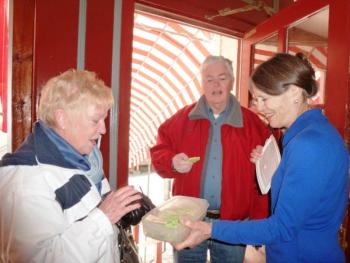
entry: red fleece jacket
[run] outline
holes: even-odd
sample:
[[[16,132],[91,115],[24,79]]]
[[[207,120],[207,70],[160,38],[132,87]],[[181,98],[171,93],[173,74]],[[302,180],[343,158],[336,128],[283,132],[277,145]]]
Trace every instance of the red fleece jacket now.
[[[268,196],[260,194],[257,186],[255,172],[255,165],[249,161],[251,151],[258,145],[263,145],[265,141],[271,133],[264,123],[252,112],[244,107],[240,107],[242,113],[243,127],[237,127],[227,124],[223,124],[221,131],[223,158],[222,161],[222,181],[221,204],[221,219],[239,220],[248,218],[253,219],[265,218],[268,214]],[[208,141],[210,126],[210,121],[204,118],[193,120],[189,120],[189,114],[196,104],[192,104],[181,109],[177,113],[167,120],[159,127],[157,141],[156,145],[152,147],[150,151],[153,166],[159,175],[165,178],[174,178],[173,189],[173,195],[181,195],[199,197],[202,172],[205,163],[206,149]],[[183,152],[189,157],[196,156],[201,156],[200,161],[194,164],[190,172],[184,174],[176,172],[172,168],[172,159],[174,155]]]

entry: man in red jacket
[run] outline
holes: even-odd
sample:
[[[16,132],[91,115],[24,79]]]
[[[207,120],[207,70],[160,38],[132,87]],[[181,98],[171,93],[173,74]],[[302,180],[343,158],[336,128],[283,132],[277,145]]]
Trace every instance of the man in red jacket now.
[[[202,95],[196,103],[186,106],[167,120],[159,127],[156,145],[151,148],[152,163],[158,174],[164,178],[174,178],[173,189],[173,195],[181,195],[205,198],[209,203],[209,209],[205,220],[209,221],[217,219],[238,220],[265,218],[268,214],[268,197],[260,194],[256,183],[255,172],[255,167],[249,160],[250,154],[256,145],[262,145],[271,133],[264,123],[251,111],[241,106],[231,93],[234,79],[231,61],[221,56],[208,56],[201,66]],[[195,248],[178,251],[174,251],[175,262],[206,263],[208,248],[210,251],[210,257],[212,263],[243,262],[245,247],[231,245],[213,240],[207,240]]]

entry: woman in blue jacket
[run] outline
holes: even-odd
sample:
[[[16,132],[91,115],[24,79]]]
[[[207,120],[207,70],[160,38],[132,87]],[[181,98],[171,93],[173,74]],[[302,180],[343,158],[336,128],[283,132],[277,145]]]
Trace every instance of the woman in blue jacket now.
[[[329,122],[320,109],[311,109],[307,103],[308,99],[317,93],[317,88],[314,71],[307,59],[300,53],[294,56],[280,53],[262,64],[256,69],[251,78],[252,82],[251,93],[257,109],[265,116],[271,127],[285,129],[282,141],[283,152],[281,161],[272,179],[271,188],[271,217],[261,220],[231,221],[217,220],[211,224],[203,222],[182,222],[192,229],[190,236],[183,242],[175,245],[176,250],[191,247],[208,238],[212,238],[224,242],[238,244],[266,245],[267,262],[345,262],[344,254],[338,242],[338,231],[344,217],[348,195],[348,154],[345,144],[337,131]],[[254,163],[259,157],[261,146],[252,151],[251,159]]]

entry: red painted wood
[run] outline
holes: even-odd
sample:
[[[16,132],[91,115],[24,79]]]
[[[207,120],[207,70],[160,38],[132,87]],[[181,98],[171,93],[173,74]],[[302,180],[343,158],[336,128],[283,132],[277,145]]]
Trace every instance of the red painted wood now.
[[[331,0],[330,3],[328,47],[328,59],[325,95],[325,103],[324,105],[325,113],[331,121],[337,128],[344,137],[349,149],[349,140],[350,136],[349,131],[349,105],[350,97],[349,93],[350,85],[350,25],[350,1],[346,0]],[[345,249],[347,261],[348,263],[350,260],[350,251],[349,246],[350,242],[349,225],[350,219],[349,206],[347,212],[347,213],[341,228],[339,238],[342,245]]]
[[[77,60],[78,19],[79,15],[79,0],[62,0],[58,1],[36,0],[35,34],[34,65],[34,92],[33,97],[37,103],[41,87],[48,79],[70,68],[76,68]]]
[[[7,84],[8,64],[8,21],[7,16],[8,2],[6,1],[0,1],[0,20],[2,24],[0,31],[0,37],[1,35],[0,43],[0,51],[1,49],[0,57],[0,73],[1,71],[0,80],[0,98],[2,106],[3,118],[2,125],[0,121],[0,131],[7,132],[7,118],[8,114],[7,107],[7,94],[8,86]]]
[[[277,32],[283,28],[298,20],[315,12],[323,7],[327,6],[331,0],[319,0],[315,1],[305,0],[299,0],[292,5],[291,5],[283,9],[277,14],[271,17],[271,18],[260,24],[256,28],[256,32],[245,39],[247,41],[256,43],[262,40],[273,33]]]
[[[161,242],[157,242],[156,249],[156,261],[154,262],[158,263],[162,263],[162,247],[163,243]]]
[[[218,17],[211,20],[207,20],[206,16],[210,16],[218,14],[218,11],[229,8],[230,9],[242,8],[248,5],[242,1],[223,0],[217,1],[189,0],[138,0],[135,2],[139,3],[138,8],[142,10],[150,11],[172,19],[178,19],[187,23],[229,34],[233,34],[238,37],[242,37],[245,33],[269,17],[265,12],[253,10],[243,12],[239,12],[234,15],[230,15]],[[291,0],[279,0],[279,8],[281,9],[294,2]],[[264,0],[265,3],[272,7],[273,5],[273,0]]]
[[[283,52],[287,50],[287,42],[286,40],[287,36],[287,32],[286,28],[281,28],[280,30],[279,28],[278,34],[279,38],[278,36],[278,52]]]
[[[249,89],[250,81],[249,83],[250,71],[251,63],[253,63],[251,51],[252,45],[249,41],[242,41],[241,58],[241,69],[239,77],[238,75],[240,85],[237,89],[239,90],[238,97],[238,99],[242,105],[247,107],[249,102]]]
[[[279,51],[285,51],[286,47],[286,34],[284,29],[294,22],[307,16],[328,5],[330,1],[324,0],[313,1],[305,0],[298,0],[297,2],[281,10],[280,12],[264,22],[258,25],[243,41],[242,63],[241,80],[241,84],[240,88],[241,90],[239,99],[241,100],[242,104],[246,106],[248,105],[249,81],[249,77],[251,73],[252,51],[252,46],[275,33],[279,33],[278,48]]]
[[[121,48],[120,57],[120,77],[119,104],[118,143],[117,156],[118,160],[117,175],[117,187],[122,186],[127,184],[128,180],[128,170],[129,148],[129,134],[130,112],[130,100],[131,92],[130,88],[131,84],[131,72],[132,50],[134,7],[134,0],[124,0],[122,3]]]
[[[109,86],[111,85],[112,63],[113,30],[114,14],[114,0],[106,0],[102,1],[96,0],[88,0],[86,8],[86,25],[85,60],[85,69],[96,72],[97,75]],[[110,143],[109,134],[109,115],[106,119],[106,124],[107,134],[103,136],[101,147],[104,163],[104,171],[109,179],[109,141]]]
[[[140,225],[138,224],[132,227],[133,231],[133,235],[135,243],[138,245],[139,243],[139,239],[140,233],[139,235],[140,229]]]
[[[347,106],[346,112],[347,110],[346,125],[346,131],[345,138],[349,146],[350,138],[350,112]],[[344,28],[344,34],[347,35],[347,41],[349,47],[350,45],[350,20],[348,16],[348,18],[347,24]],[[349,66],[348,71],[348,79],[347,83],[348,85],[348,91],[350,91],[350,55],[347,57],[349,58],[348,65]],[[348,0],[347,7],[347,12],[349,15],[350,11],[350,3]],[[350,231],[347,232],[349,232],[348,235],[349,235],[348,244],[350,244]],[[348,92],[348,101],[350,101],[350,92]],[[350,256],[349,254],[349,258],[350,260]]]
[[[348,110],[349,102],[348,88],[349,74],[350,45],[349,36],[350,31],[349,27],[350,19],[350,2],[347,0],[334,0],[330,2],[328,48],[328,59],[325,95],[325,112],[332,123],[336,126],[340,133],[344,135],[346,120],[346,111]]]
[[[13,16],[12,71],[12,109],[7,111],[10,115],[12,112],[12,150],[16,150],[26,137],[32,130],[33,114],[35,107],[35,98],[33,95],[33,62],[34,38],[35,4],[35,0],[15,0],[13,6]]]

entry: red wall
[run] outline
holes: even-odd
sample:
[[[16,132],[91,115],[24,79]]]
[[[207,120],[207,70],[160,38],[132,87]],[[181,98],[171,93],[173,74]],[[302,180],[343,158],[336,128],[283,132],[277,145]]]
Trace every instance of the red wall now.
[[[37,101],[41,86],[50,78],[70,68],[75,68],[77,63],[78,20],[79,16],[79,0],[62,0],[58,1],[36,0],[36,7],[35,30],[34,59],[34,88],[36,100]]]
[[[7,82],[8,67],[7,69],[8,59],[8,33],[7,16],[6,12],[8,7],[7,6],[7,1],[0,0],[0,20],[2,25],[3,25],[0,29],[0,51],[1,49],[0,56],[0,73],[1,71],[0,79],[0,99],[2,104],[3,112],[3,122],[1,127],[0,125],[0,131],[7,132],[7,91],[8,87]]]
[[[330,2],[329,27],[328,56],[327,63],[328,63],[326,80],[325,101],[325,112],[328,117],[336,126],[341,133],[345,135],[345,138],[349,143],[350,135],[345,133],[346,126],[350,125],[346,119],[347,115],[347,111],[349,111],[349,91],[348,86],[350,70],[349,64],[350,62],[350,43],[349,39],[350,29],[350,0],[334,0]]]
[[[85,55],[85,69],[96,72],[101,79],[109,86],[111,85],[112,59],[113,31],[114,9],[114,0],[106,0],[102,1],[96,0],[87,1],[86,14],[86,32]],[[109,138],[108,133],[102,138],[101,149],[104,160],[104,169],[105,173],[109,178]],[[109,116],[106,119],[106,126],[108,132],[109,130]]]
[[[79,0],[63,0],[57,1],[37,0],[36,2],[34,72],[34,103],[38,103],[38,95],[40,91],[40,87],[50,78],[70,68],[76,68],[77,64],[77,56],[79,12]],[[107,85],[111,85],[112,73],[112,56],[113,34],[114,8],[114,0],[88,0],[86,8],[86,24],[85,69],[96,72],[99,77],[104,80]],[[119,85],[120,87],[119,96],[120,114],[118,126],[119,131],[117,155],[118,161],[117,173],[118,175],[117,186],[127,184],[128,172],[128,159],[130,92],[131,71],[132,39],[134,4],[134,0],[124,0],[122,3],[122,12],[120,65],[121,65]],[[114,160],[109,160],[109,133],[103,137],[101,149],[104,157],[104,170],[108,176],[109,162]],[[105,124],[109,125],[108,120]]]
[[[120,81],[119,102],[118,145],[117,158],[118,162],[117,173],[117,185],[119,186],[127,184],[128,176],[129,142],[129,129],[130,117],[131,75],[132,51],[134,7],[134,0],[124,0],[122,6],[121,42],[120,59]]]

